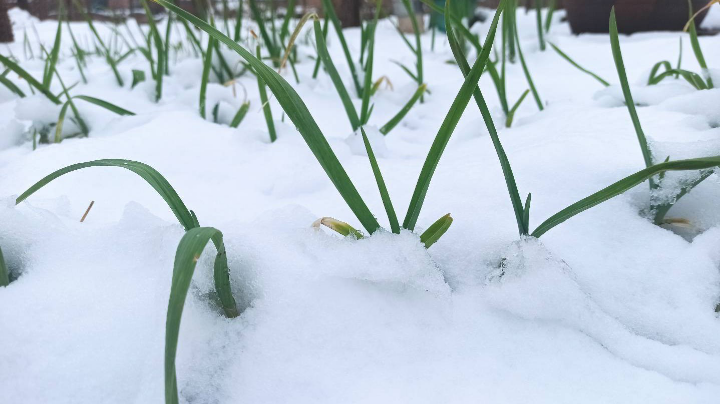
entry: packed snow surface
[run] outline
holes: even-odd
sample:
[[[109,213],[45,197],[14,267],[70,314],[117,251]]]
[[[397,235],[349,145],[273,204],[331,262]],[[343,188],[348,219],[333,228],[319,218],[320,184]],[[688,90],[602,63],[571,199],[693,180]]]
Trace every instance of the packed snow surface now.
[[[644,213],[651,197],[645,184],[577,216],[537,239],[519,238],[501,169],[480,113],[471,101],[439,164],[418,222],[418,232],[449,211],[455,223],[439,242],[426,251],[415,233],[382,231],[360,241],[310,226],[318,217],[330,216],[361,227],[274,98],[270,101],[279,138],[270,144],[254,75],[245,74],[233,85],[211,82],[208,91],[208,119],[201,119],[197,108],[202,62],[187,49],[172,58],[161,102],[155,103],[152,79],[130,89],[131,69],[150,70],[142,54],[131,55],[119,66],[126,87],[120,88],[106,62],[92,56],[85,72],[90,83],[76,85],[70,93],[98,97],[137,113],[123,118],[78,99],[77,106],[90,128],[90,136],[32,148],[31,132],[58,121],[59,108],[9,74],[29,96],[23,99],[0,87],[0,244],[15,281],[0,291],[0,402],[8,403],[156,403],[164,401],[163,366],[165,321],[175,249],[184,232],[163,200],[140,177],[119,168],[90,168],[60,178],[15,207],[15,197],[46,175],[69,164],[103,158],[122,158],[146,162],[164,175],[203,224],[224,232],[235,297],[244,311],[238,319],[225,319],[212,299],[212,246],[200,259],[182,322],[177,367],[181,403],[717,403],[720,392],[720,321],[714,309],[720,300],[720,181],[715,174],[678,203],[669,214],[692,228],[689,233],[655,226]],[[533,12],[517,14],[523,50],[545,108],[541,113],[530,96],[519,109],[512,128],[499,131],[523,197],[532,191],[531,228],[566,206],[644,167],[637,139],[621,93],[607,35],[572,36],[559,11],[547,39],[612,84],[607,89],[550,50],[539,51]],[[379,88],[368,132],[396,210],[402,220],[427,152],[463,80],[444,37],[423,34],[425,76],[430,92],[387,137],[377,131],[415,91],[416,85],[392,60],[412,66],[415,59],[389,21],[380,21],[373,79],[386,76],[393,86]],[[625,62],[643,126],[658,160],[720,155],[720,89],[697,91],[684,80],[669,79],[647,87],[649,71],[661,59],[676,63],[682,37],[682,68],[700,73],[687,33],[645,33],[620,37]],[[289,68],[282,73],[301,96],[368,205],[385,227],[385,213],[361,138],[353,134],[330,78],[323,71],[314,81],[312,37],[299,39],[298,85]],[[38,21],[13,8],[16,42],[0,48],[0,53],[13,55],[36,77],[43,76],[38,41],[51,48],[57,23]],[[59,70],[67,86],[81,81],[65,26]],[[699,38],[712,76],[720,84],[720,36]],[[509,100],[513,103],[528,86],[519,63],[507,67]],[[484,76],[480,83],[499,128],[505,121],[492,81]],[[353,87],[337,36],[330,31],[330,51],[347,85]],[[249,114],[236,130],[226,125],[247,96]],[[73,32],[81,44],[93,43],[86,24],[72,23]],[[360,31],[345,31],[353,55],[359,55]],[[718,26],[720,7],[712,8],[707,26]],[[31,60],[22,43],[25,32],[36,56]],[[78,222],[91,200],[96,202],[84,223]],[[241,60],[226,48],[223,53],[232,64]],[[473,26],[484,39],[489,23]],[[218,123],[212,123],[212,107],[218,104]],[[63,134],[78,131],[68,119]],[[100,35],[110,37],[109,27],[99,24]]]

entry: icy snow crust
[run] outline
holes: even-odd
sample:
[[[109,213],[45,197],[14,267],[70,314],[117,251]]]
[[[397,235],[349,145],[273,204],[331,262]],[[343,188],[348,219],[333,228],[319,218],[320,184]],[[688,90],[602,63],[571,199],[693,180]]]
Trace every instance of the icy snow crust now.
[[[720,322],[713,310],[720,297],[720,184],[715,174],[684,199],[668,215],[687,219],[703,232],[691,242],[654,225],[641,214],[650,197],[644,185],[576,217],[537,240],[519,240],[498,161],[477,108],[471,102],[440,163],[418,223],[423,228],[450,211],[456,221],[446,235],[428,251],[413,233],[380,233],[361,241],[310,228],[316,218],[330,215],[360,227],[345,204],[275,101],[271,101],[280,139],[270,145],[255,82],[248,74],[238,81],[235,98],[230,87],[210,84],[207,106],[221,101],[220,120],[226,124],[243,101],[243,85],[251,102],[250,113],[237,130],[202,120],[196,109],[202,62],[192,58],[174,60],[161,103],[152,102],[154,82],[120,90],[104,61],[93,58],[88,71],[90,85],[77,85],[73,93],[101,97],[139,114],[121,118],[84,102],[77,105],[91,128],[90,136],[32,150],[25,131],[32,124],[55,122],[58,110],[38,95],[21,100],[0,88],[0,245],[17,280],[0,292],[0,401],[10,403],[162,403],[164,328],[174,253],[183,231],[159,196],[132,172],[110,168],[82,170],[63,177],[16,207],[13,198],[48,173],[72,163],[102,158],[125,158],[149,163],[166,177],[203,224],[224,231],[233,287],[243,315],[227,321],[210,300],[212,251],[201,257],[183,318],[177,364],[181,401],[193,403],[610,403],[716,403],[720,394]],[[518,13],[524,50],[547,110],[540,113],[529,98],[520,109],[513,128],[500,133],[523,196],[532,191],[531,228],[565,206],[643,167],[642,157],[618,85],[605,89],[550,51],[538,52],[533,14]],[[644,86],[651,66],[659,60],[676,61],[679,33],[646,33],[620,39],[643,126],[657,156],[694,157],[720,154],[720,90],[696,91],[682,81],[667,80],[654,88]],[[428,148],[463,79],[441,35],[431,52],[429,33],[423,37],[426,75],[432,93],[386,138],[373,129],[369,132],[398,214],[403,216]],[[311,80],[313,48],[301,45],[298,90],[371,209],[384,224],[384,211],[364,149],[353,134],[328,76]],[[378,27],[375,73],[388,76],[395,88],[379,90],[371,122],[378,127],[398,110],[416,88],[390,58],[412,65],[414,59],[389,22]],[[617,81],[607,35],[570,36],[568,25],[556,21],[548,38],[583,65],[613,83]],[[53,41],[55,22],[37,22],[16,9],[11,10],[17,41],[2,50],[21,57],[23,28],[34,25],[46,47]],[[720,36],[700,38],[709,66],[720,68]],[[508,67],[510,100],[516,99],[527,87],[519,64]],[[492,83],[484,76],[481,84],[499,125],[504,121]],[[67,84],[80,80],[66,47],[59,67]],[[331,51],[347,83],[350,77],[335,36],[330,34]],[[129,84],[131,68],[148,69],[139,55],[124,62],[119,69]],[[684,36],[683,68],[699,72],[688,38]],[[358,52],[359,30],[346,31],[352,51]],[[72,24],[76,37],[91,39],[84,24]],[[33,74],[41,75],[42,61],[22,62]],[[91,200],[96,202],[85,223],[77,222]],[[717,24],[719,7],[714,7],[708,20]]]

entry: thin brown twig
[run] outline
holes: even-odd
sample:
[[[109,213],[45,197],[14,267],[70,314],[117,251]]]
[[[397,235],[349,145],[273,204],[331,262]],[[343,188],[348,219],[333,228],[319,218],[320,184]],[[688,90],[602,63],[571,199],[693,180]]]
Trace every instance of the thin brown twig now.
[[[82,217],[80,221],[81,223],[84,222],[84,221],[88,215],[94,204],[94,201],[91,201],[87,209]]]

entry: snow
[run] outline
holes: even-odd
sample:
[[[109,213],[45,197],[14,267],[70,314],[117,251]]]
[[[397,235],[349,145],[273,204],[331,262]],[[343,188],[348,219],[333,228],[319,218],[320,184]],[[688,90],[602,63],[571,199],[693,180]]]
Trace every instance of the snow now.
[[[157,104],[146,60],[138,53],[119,65],[127,86],[120,88],[105,61],[91,57],[86,73],[90,84],[78,84],[71,92],[105,99],[138,114],[122,118],[80,100],[76,104],[91,130],[89,138],[72,138],[33,150],[29,127],[43,128],[56,121],[59,108],[39,95],[19,99],[2,88],[0,96],[0,244],[15,281],[0,290],[0,392],[7,403],[156,403],[164,400],[163,365],[165,321],[175,249],[184,232],[163,200],[138,176],[119,168],[90,168],[63,176],[15,207],[14,198],[48,173],[69,164],[101,158],[123,158],[145,162],[163,174],[204,226],[214,226],[224,232],[233,289],[243,315],[226,320],[212,301],[212,250],[201,256],[182,322],[177,364],[180,400],[189,403],[397,403],[479,402],[518,403],[715,403],[720,393],[720,322],[714,308],[720,301],[720,180],[715,173],[671,209],[669,217],[686,219],[695,230],[689,239],[652,223],[643,213],[651,198],[646,184],[570,219],[539,239],[519,238],[498,160],[479,112],[471,101],[439,164],[418,222],[418,233],[449,211],[454,219],[451,229],[427,251],[409,230],[396,235],[381,231],[360,241],[310,226],[319,217],[330,216],[361,227],[276,101],[270,100],[279,140],[270,144],[256,82],[250,74],[233,84],[213,83],[208,87],[207,120],[200,118],[197,105],[202,63],[184,54],[171,64],[162,100]],[[642,157],[620,90],[607,35],[572,36],[559,11],[548,38],[579,63],[612,83],[608,89],[573,67],[551,50],[539,52],[533,13],[518,12],[518,22],[525,56],[546,108],[540,113],[530,97],[519,109],[513,127],[499,132],[523,196],[532,191],[531,228],[566,206],[644,167]],[[394,90],[381,85],[367,132],[401,221],[432,141],[463,79],[441,35],[431,50],[429,32],[422,37],[429,94],[387,137],[377,130],[395,114],[416,89],[413,82],[391,59],[412,65],[414,58],[387,20],[379,25],[374,74],[389,77]],[[697,91],[684,81],[669,79],[648,88],[649,69],[659,60],[677,61],[678,37],[683,37],[683,69],[700,72],[686,33],[644,33],[621,38],[622,51],[641,121],[658,160],[720,155],[720,90]],[[287,68],[283,74],[305,101],[363,198],[384,226],[389,227],[361,136],[353,133],[332,83],[325,73],[312,80],[314,50],[299,37],[298,85]],[[56,22],[40,22],[17,9],[10,10],[17,40],[1,51],[14,54],[35,77],[42,76],[43,62],[23,59],[23,31],[38,49],[34,29],[47,47],[52,43]],[[59,69],[66,84],[80,82],[66,26]],[[712,74],[720,69],[720,36],[699,38]],[[519,64],[508,66],[508,99],[515,100],[528,87]],[[504,122],[496,92],[488,76],[480,81],[498,127]],[[352,81],[336,36],[330,34],[330,51],[349,89]],[[237,130],[226,125],[246,98],[252,105]],[[149,80],[130,90],[131,69],[145,69]],[[70,25],[80,43],[91,43],[90,32],[83,23]],[[345,32],[354,55],[359,52],[359,29]],[[720,5],[710,11],[704,27],[717,27]],[[220,101],[219,125],[212,122],[211,110]],[[96,202],[84,223],[78,222],[91,200]],[[688,179],[687,174],[668,174],[667,181]],[[102,37],[111,35],[106,25],[97,24]],[[224,50],[231,66],[240,58]],[[488,23],[472,28],[484,36]]]

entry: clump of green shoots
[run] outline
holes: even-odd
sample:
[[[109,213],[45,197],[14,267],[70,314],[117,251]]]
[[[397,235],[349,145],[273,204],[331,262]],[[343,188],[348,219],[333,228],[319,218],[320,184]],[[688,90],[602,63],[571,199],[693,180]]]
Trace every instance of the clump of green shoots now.
[[[407,46],[416,57],[414,73],[406,66],[398,62],[394,62],[400,67],[415,81],[416,81],[419,87],[424,84],[424,77],[422,45],[420,28],[418,22],[418,20],[410,0],[402,0],[403,5],[411,21],[412,26],[415,39],[415,45],[412,45],[407,39],[402,31],[397,27],[399,33]],[[422,96],[419,101],[423,102]]]
[[[505,127],[511,127],[514,120],[515,114],[530,91],[531,92],[539,110],[544,110],[543,104],[533,80],[521,49],[515,16],[517,6],[510,2],[504,15],[501,40],[502,44],[500,55],[496,61],[487,63],[487,70],[496,89],[504,115],[505,115]],[[444,10],[426,0],[421,0],[438,13],[444,14],[446,27],[451,26],[457,33],[456,39],[460,47],[464,48],[462,39],[472,44],[479,56],[483,49],[476,37],[450,11],[450,5],[447,1]],[[506,84],[506,66],[508,62],[513,63],[518,55],[529,89],[522,93],[516,102],[511,106],[507,97]],[[497,63],[501,66],[498,72]]]
[[[319,20],[317,17],[314,21],[314,28],[318,58],[322,62],[336,89],[344,107],[347,117],[354,132],[368,122],[372,111],[370,100],[372,89],[375,85],[372,80],[372,67],[374,56],[374,37],[369,37],[368,51],[362,101],[360,115],[356,109],[349,93],[342,80],[328,51],[325,40]],[[407,114],[421,97],[426,89],[426,85],[422,84],[408,101],[397,114],[381,127],[380,131],[385,135],[391,131]]]
[[[144,8],[150,29],[147,41],[147,51],[146,56],[150,62],[151,74],[156,83],[155,92],[156,101],[160,101],[162,97],[163,83],[163,79],[166,69],[165,67],[167,63],[165,49],[162,38],[155,22],[154,17],[148,5],[147,0],[141,0],[143,7]],[[151,44],[154,44],[156,52],[157,62],[154,69],[153,64],[152,48]]]
[[[553,228],[580,213],[614,197],[651,178],[656,175],[669,171],[703,170],[720,166],[720,156],[666,162],[650,166],[645,169],[620,180],[601,190],[569,206],[553,215],[538,226],[534,231],[530,232],[530,211],[531,193],[527,197],[524,205],[521,200],[509,160],[501,143],[487,105],[480,89],[475,80],[474,88],[470,88],[490,134],[493,145],[499,158],[506,184],[508,189],[520,236],[529,236],[538,238]],[[459,41],[455,35],[453,27],[448,24],[447,29],[448,40],[458,65],[466,79],[465,84],[472,75],[482,73],[482,68],[477,69],[478,61],[471,69],[468,64]],[[426,170],[431,174],[438,162],[444,148],[441,144],[436,150],[433,146],[422,170]],[[427,189],[427,185],[419,183],[416,189],[416,195],[422,195]],[[429,176],[426,181],[429,182]]]
[[[105,59],[112,70],[119,86],[123,87],[124,83],[117,67],[117,61],[113,56],[110,49],[108,48],[96,29],[93,23],[92,18],[87,12],[84,6],[77,0],[73,0],[73,3],[83,16],[100,47],[98,50]]]
[[[60,9],[54,44],[49,53],[43,49],[46,56],[42,82],[36,79],[14,61],[0,54],[0,61],[8,68],[0,77],[0,82],[23,99],[25,96],[24,92],[16,85],[9,80],[6,76],[9,71],[13,71],[28,84],[30,88],[38,91],[56,105],[62,105],[55,128],[54,142],[59,143],[62,139],[62,133],[68,109],[72,111],[73,115],[71,119],[81,132],[65,137],[82,136],[88,136],[89,128],[81,116],[73,100],[81,100],[103,108],[120,115],[135,115],[133,113],[106,101],[93,97],[81,95],[71,96],[57,69],[57,65],[62,38],[62,7]],[[50,89],[53,77],[57,77],[62,89],[60,95],[53,94]],[[46,132],[42,131],[39,143],[48,143],[49,139]],[[64,96],[66,101],[63,103],[59,97]]]
[[[74,171],[91,167],[117,167],[129,170],[141,177],[164,199],[186,232],[179,244],[176,254],[166,324],[165,377],[166,403],[177,403],[177,389],[175,373],[175,358],[182,311],[196,263],[208,242],[212,241],[217,251],[213,269],[214,283],[220,304],[226,317],[233,318],[239,315],[236,303],[231,290],[226,252],[221,231],[213,228],[201,227],[195,213],[188,209],[175,190],[161,174],[146,164],[134,161],[118,159],[103,159],[70,165],[48,175],[32,186],[17,198],[16,203],[18,204],[57,178]],[[3,271],[0,267],[0,283]]]
[[[176,13],[181,18],[195,25],[235,51],[242,57],[273,93],[277,101],[294,124],[321,165],[358,219],[370,234],[380,229],[380,225],[370,211],[335,155],[314,119],[297,93],[278,73],[264,63],[260,59],[206,22],[165,0],[156,0],[156,2]],[[368,65],[373,52],[368,47]],[[316,18],[315,32],[320,30],[319,22]],[[326,47],[320,46],[319,51],[326,50]],[[323,39],[322,32],[316,38]]]
[[[642,170],[620,180],[597,192],[561,210],[547,219],[530,233],[530,211],[531,193],[527,197],[524,205],[521,200],[509,160],[501,143],[487,105],[480,89],[476,85],[473,95],[490,134],[493,145],[499,158],[515,216],[520,237],[529,236],[538,238],[553,228],[580,213],[612,198],[662,173],[669,171],[692,171],[712,169],[720,165],[720,156],[674,161],[667,161],[659,164],[651,165]],[[447,32],[452,51],[461,70],[466,77],[471,77],[475,68],[470,69],[459,42],[456,37],[451,27]],[[439,156],[431,153],[426,161],[426,165],[430,163],[437,164]],[[614,18],[614,12],[611,17],[611,33],[613,32]],[[617,41],[617,30],[615,26],[615,34],[610,37]]]
[[[690,17],[686,29],[689,33],[691,45],[695,56],[702,70],[701,74],[681,69],[682,51],[682,37],[680,40],[680,54],[677,66],[674,70],[668,61],[663,61],[659,62],[653,67],[648,81],[648,85],[654,85],[659,83],[668,77],[683,78],[697,90],[714,89],[714,84],[710,76],[704,55],[698,39],[698,36],[694,19],[697,14],[693,14],[692,3],[688,1],[690,12]],[[659,74],[658,73],[661,68],[665,70]]]
[[[641,125],[639,117],[637,113],[627,77],[621,51],[614,7],[610,16],[610,34],[611,46],[626,105],[632,121],[641,150],[645,164],[648,169],[654,167],[654,158]],[[667,213],[676,202],[683,196],[689,192],[712,174],[712,170],[707,170],[700,173],[697,179],[681,188],[670,201],[652,205],[651,210],[654,215],[654,220],[655,224],[663,224]],[[661,181],[651,177],[649,180],[650,189],[652,193],[658,192],[661,187]],[[669,160],[669,155],[664,164]],[[713,168],[711,166],[704,168]]]
[[[252,17],[258,25],[258,29],[262,40],[269,53],[269,57],[274,67],[279,68],[288,60],[296,80],[299,83],[299,78],[295,69],[296,53],[287,54],[285,59],[281,56],[284,49],[291,50],[294,39],[291,38],[290,25],[294,12],[296,0],[292,0],[288,1],[285,15],[279,29],[276,23],[276,10],[272,5],[264,12],[260,7],[257,0],[249,0],[249,6]],[[297,32],[302,25],[302,20],[295,31]]]
[[[183,10],[167,0],[155,0],[155,1],[206,32],[238,53],[252,68],[257,76],[261,78],[272,92],[280,105],[293,123],[340,194],[367,232],[371,234],[381,229],[380,225],[367,206],[329,145],[317,124],[297,92],[274,70],[266,65],[249,51],[206,22]],[[461,116],[477,83],[489,57],[489,52],[502,8],[496,14],[486,44],[485,51],[478,59],[471,75],[465,82],[439,131],[430,153],[439,157]],[[371,164],[391,226],[391,231],[397,233],[403,228],[413,231],[415,227],[430,179],[437,163],[424,166],[405,221],[401,228],[394,215],[394,211],[378,165],[366,136],[363,137]],[[177,403],[176,379],[174,372],[174,350],[166,351],[166,403]],[[427,229],[421,238],[427,247],[441,237],[453,221],[447,214]],[[323,38],[321,31],[315,38]],[[319,29],[319,22],[316,26],[316,34]],[[368,63],[371,56],[368,52]]]

